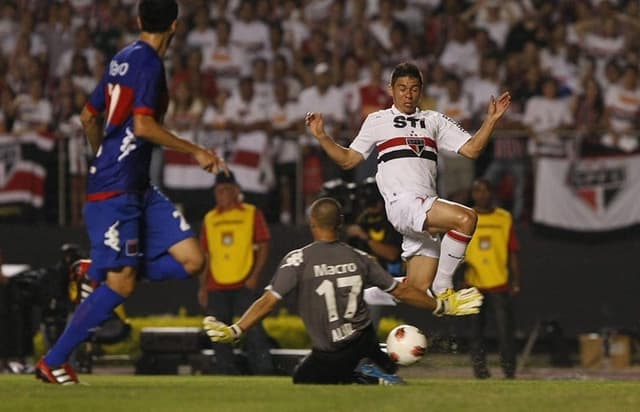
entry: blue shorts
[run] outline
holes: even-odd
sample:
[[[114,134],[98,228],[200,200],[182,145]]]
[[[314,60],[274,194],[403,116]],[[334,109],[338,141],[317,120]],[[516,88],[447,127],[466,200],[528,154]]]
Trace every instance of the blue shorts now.
[[[127,193],[100,201],[87,202],[84,208],[84,216],[91,244],[91,255],[92,263],[89,269],[89,276],[94,280],[100,282],[105,280],[107,271],[128,266],[139,267],[143,259],[152,260],[167,252],[170,247],[183,240],[195,235],[181,213],[176,208],[170,200],[156,188],[152,187],[142,193]]]

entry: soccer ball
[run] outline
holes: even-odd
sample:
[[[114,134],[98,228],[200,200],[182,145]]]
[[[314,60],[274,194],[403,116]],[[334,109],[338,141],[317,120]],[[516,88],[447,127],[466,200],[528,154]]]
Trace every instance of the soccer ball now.
[[[401,325],[394,328],[389,334],[386,342],[387,348],[387,352],[393,361],[400,365],[407,366],[415,363],[422,358],[427,348],[427,337],[417,328],[410,325]]]

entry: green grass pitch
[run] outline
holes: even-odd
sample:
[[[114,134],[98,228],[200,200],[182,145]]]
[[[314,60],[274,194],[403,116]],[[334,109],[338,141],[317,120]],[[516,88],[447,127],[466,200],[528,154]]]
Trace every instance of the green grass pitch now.
[[[640,381],[528,380],[509,381],[497,379],[483,381],[450,379],[410,379],[407,386],[309,386],[293,385],[288,377],[165,376],[128,376],[81,375],[82,386],[57,386],[40,383],[30,376],[0,375],[0,411],[81,411],[85,412],[148,411],[217,411],[221,412],[288,411],[304,412],[357,411],[375,412],[446,411],[640,411]]]

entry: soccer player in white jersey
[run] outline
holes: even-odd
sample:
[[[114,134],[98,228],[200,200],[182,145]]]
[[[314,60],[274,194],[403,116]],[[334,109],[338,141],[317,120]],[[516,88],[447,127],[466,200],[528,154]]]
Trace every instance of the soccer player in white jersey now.
[[[473,136],[455,122],[439,112],[417,108],[423,86],[422,74],[415,64],[405,62],[396,66],[392,74],[389,91],[393,99],[393,107],[369,114],[359,132],[348,148],[335,143],[334,139],[325,132],[322,113],[309,112],[306,117],[306,124],[328,155],[343,169],[351,169],[367,158],[376,146],[378,150],[378,170],[375,179],[384,198],[389,220],[403,236],[403,257],[407,262],[407,278],[409,283],[422,290],[429,290],[439,298],[453,293],[453,274],[464,257],[466,249],[475,229],[477,218],[476,213],[470,208],[439,198],[436,192],[436,166],[439,150],[449,150],[475,160],[484,149],[497,122],[510,106],[511,96],[507,91],[497,98],[491,97],[484,122]]]

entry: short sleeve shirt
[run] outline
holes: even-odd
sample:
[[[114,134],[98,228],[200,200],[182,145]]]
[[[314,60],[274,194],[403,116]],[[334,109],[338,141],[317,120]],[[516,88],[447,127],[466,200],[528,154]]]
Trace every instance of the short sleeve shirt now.
[[[367,254],[341,242],[327,242],[317,241],[305,247],[292,251],[283,258],[275,275],[268,289],[278,297],[282,297],[293,291],[297,292],[299,311],[311,338],[313,349],[328,351],[340,350],[347,343],[358,337],[363,329],[371,323],[368,310],[363,298],[363,292],[366,287],[376,286],[385,291],[392,291],[398,283],[374,260]]]

